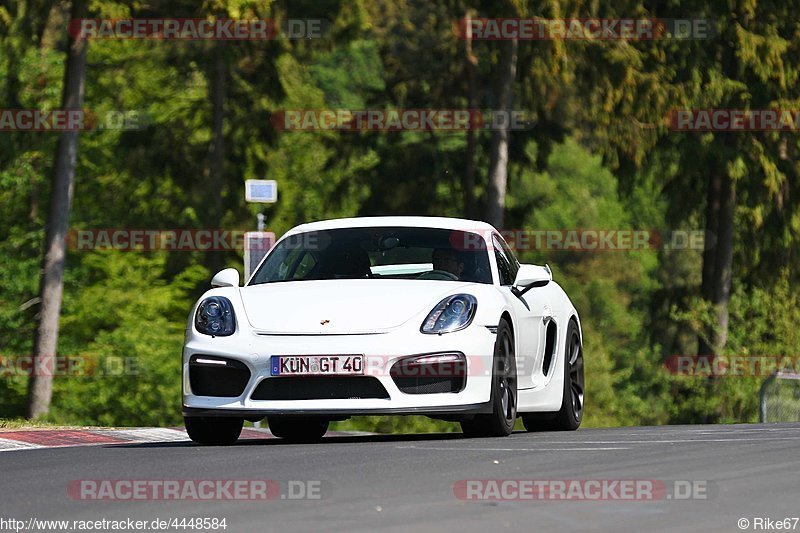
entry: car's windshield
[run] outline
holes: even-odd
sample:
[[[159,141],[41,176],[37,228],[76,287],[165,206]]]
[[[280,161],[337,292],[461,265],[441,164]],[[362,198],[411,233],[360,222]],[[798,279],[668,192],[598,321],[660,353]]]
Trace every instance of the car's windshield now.
[[[280,242],[253,276],[250,285],[286,281],[371,278],[465,281],[491,284],[492,279],[486,246],[464,246],[464,243],[483,243],[482,237],[476,234],[444,229],[399,227],[366,227],[313,231],[294,235]]]

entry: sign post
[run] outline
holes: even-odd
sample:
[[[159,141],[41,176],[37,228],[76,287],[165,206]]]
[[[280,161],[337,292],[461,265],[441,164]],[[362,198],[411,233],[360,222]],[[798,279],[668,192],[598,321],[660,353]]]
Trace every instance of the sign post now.
[[[265,255],[274,244],[276,239],[274,232],[265,232],[265,216],[260,211],[257,215],[257,232],[245,232],[244,247],[244,264],[245,280],[248,280]],[[250,203],[275,203],[277,199],[277,182],[273,180],[264,180],[250,179],[245,181],[245,200]]]

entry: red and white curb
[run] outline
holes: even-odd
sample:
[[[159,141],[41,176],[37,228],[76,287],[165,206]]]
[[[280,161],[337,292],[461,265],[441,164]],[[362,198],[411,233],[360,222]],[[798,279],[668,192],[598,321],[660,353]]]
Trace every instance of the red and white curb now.
[[[85,446],[136,444],[178,442],[190,442],[189,437],[183,429],[173,428],[145,428],[111,429],[94,428],[90,429],[47,429],[0,431],[0,452],[23,450]],[[239,440],[258,440],[275,438],[267,429],[255,428],[244,428]],[[344,436],[367,435],[371,433],[330,431],[325,436]]]

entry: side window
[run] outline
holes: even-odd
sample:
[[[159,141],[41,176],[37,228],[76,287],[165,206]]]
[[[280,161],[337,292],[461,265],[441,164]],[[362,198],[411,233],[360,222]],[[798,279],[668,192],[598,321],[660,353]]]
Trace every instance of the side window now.
[[[516,275],[517,266],[513,265],[506,253],[501,243],[496,236],[493,236],[493,247],[498,269],[499,278],[501,285],[512,285]]]
[[[508,245],[505,240],[501,238],[500,241],[504,252],[509,261],[511,269],[511,284],[515,280],[518,272],[520,268],[520,264],[514,253]]]

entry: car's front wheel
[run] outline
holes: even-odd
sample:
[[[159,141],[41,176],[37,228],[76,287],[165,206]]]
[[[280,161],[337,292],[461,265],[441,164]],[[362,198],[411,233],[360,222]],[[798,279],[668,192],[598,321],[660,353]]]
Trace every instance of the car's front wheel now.
[[[272,416],[268,418],[269,429],[274,436],[293,442],[300,442],[307,443],[319,441],[327,432],[329,425],[329,421],[325,419],[313,417],[294,417]]]
[[[238,439],[241,433],[243,426],[243,419],[230,417],[196,417],[184,416],[185,427],[187,432],[192,441],[205,445],[229,445],[235,443]]]
[[[498,327],[493,360],[491,403],[493,410],[491,414],[480,414],[469,420],[461,421],[462,432],[468,436],[479,437],[506,436],[511,435],[517,416],[517,376],[513,336],[509,324],[502,318]]]

